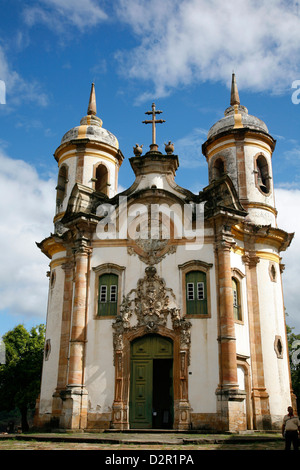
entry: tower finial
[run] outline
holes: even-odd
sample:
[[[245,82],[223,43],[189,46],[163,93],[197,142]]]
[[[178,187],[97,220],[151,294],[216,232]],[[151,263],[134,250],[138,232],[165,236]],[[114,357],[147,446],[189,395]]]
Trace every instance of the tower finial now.
[[[95,115],[97,114],[96,103],[95,87],[94,83],[92,83],[90,96],[88,108],[87,114],[90,115]]]
[[[237,85],[234,71],[232,74],[231,97],[230,105],[232,106],[236,105],[240,105],[240,100]]]

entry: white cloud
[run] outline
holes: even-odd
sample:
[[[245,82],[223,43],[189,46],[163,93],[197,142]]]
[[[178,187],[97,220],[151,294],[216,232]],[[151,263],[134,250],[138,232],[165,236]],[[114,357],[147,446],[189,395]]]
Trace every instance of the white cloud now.
[[[40,317],[43,322],[46,317],[48,282],[46,275],[48,267],[48,261],[35,244],[50,234],[55,204],[54,188],[56,183],[52,180],[42,181],[33,167],[22,160],[13,160],[0,151],[0,185],[1,189],[0,210],[1,215],[0,224],[0,243],[1,247],[0,278],[1,315],[8,314],[27,320],[32,317]]]
[[[5,109],[9,108],[13,105],[17,105],[26,102],[32,102],[40,106],[46,106],[48,103],[48,99],[47,95],[37,81],[33,81],[29,82],[22,78],[19,73],[12,69],[8,61],[3,47],[0,44],[0,79],[4,81],[6,90],[6,104]]]
[[[133,50],[118,51],[117,57],[121,64],[124,73],[128,77],[150,81],[154,86],[153,93],[157,96],[167,96],[173,88],[207,80],[221,80],[229,85],[232,69],[237,73],[239,88],[247,88],[257,91],[267,90],[274,92],[281,92],[291,88],[292,82],[300,76],[297,65],[300,60],[300,17],[298,13],[296,1],[271,0],[232,0],[228,2],[220,0],[141,0],[119,0],[117,12],[121,21],[128,24],[132,29],[139,43]]]
[[[95,26],[101,22],[107,20],[108,16],[95,0],[63,0],[41,0],[34,6],[26,7],[24,10],[24,14],[25,22],[30,26],[39,23],[45,23],[50,29],[55,30],[62,31],[65,25],[72,25],[83,31],[87,28]]]
[[[299,310],[300,300],[299,277],[300,249],[300,220],[299,216],[300,198],[300,189],[284,189],[280,188],[275,191],[276,201],[276,207],[278,211],[278,227],[290,233],[296,233],[291,245],[287,251],[282,253],[282,260],[286,268],[283,274],[284,297],[286,309],[288,316],[287,322],[289,326],[295,326],[295,333],[300,333],[300,317]]]

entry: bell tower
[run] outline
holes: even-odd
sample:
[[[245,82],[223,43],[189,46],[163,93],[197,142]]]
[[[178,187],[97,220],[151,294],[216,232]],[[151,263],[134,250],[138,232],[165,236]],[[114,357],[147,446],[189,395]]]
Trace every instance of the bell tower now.
[[[203,145],[203,153],[208,163],[209,179],[209,184],[226,174],[230,177],[235,187],[241,203],[249,215],[249,221],[258,225],[270,225],[276,228],[276,213],[274,195],[272,164],[272,156],[276,142],[270,134],[265,123],[256,117],[249,114],[247,108],[241,105],[235,75],[233,73],[232,78],[230,107],[225,110],[224,117],[210,128],[207,140]]]
[[[65,214],[71,193],[75,184],[79,184],[89,188],[100,193],[105,197],[111,198],[117,193],[118,177],[118,172],[124,158],[119,148],[119,144],[117,138],[110,132],[102,127],[102,121],[97,115],[95,87],[94,83],[92,83],[87,113],[81,120],[79,125],[66,132],[61,141],[60,145],[55,152],[54,156],[58,164],[58,180],[56,190],[56,214],[54,218],[54,223],[57,228],[59,226],[59,222]]]

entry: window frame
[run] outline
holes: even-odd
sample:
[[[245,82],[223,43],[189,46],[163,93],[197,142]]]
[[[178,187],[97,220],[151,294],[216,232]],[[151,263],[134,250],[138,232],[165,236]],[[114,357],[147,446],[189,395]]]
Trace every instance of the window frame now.
[[[238,319],[234,314],[234,322],[240,324],[244,324],[244,309],[243,304],[244,306],[243,299],[243,279],[245,278],[245,274],[244,274],[237,268],[232,268],[231,272],[232,274],[231,279],[232,277],[232,282],[235,281],[237,286],[238,306],[239,311],[239,315]],[[234,303],[234,293],[233,296],[233,308],[235,308]]]
[[[108,167],[105,163],[101,161],[94,165],[93,170],[93,176],[92,181],[94,190],[100,193],[108,196],[109,194],[109,187],[111,186],[110,181],[110,172]],[[100,168],[103,173],[99,178],[98,172]],[[99,187],[100,184],[100,189]],[[102,189],[104,190],[99,190]]]
[[[116,286],[116,295],[118,288],[118,275],[114,273],[108,272],[102,274],[98,276],[98,288],[99,292],[98,297],[98,309],[97,316],[109,317],[107,316],[114,317],[117,315],[117,294],[114,301],[111,300],[111,288]]]
[[[266,197],[271,195],[272,191],[271,182],[272,177],[270,173],[270,166],[267,157],[262,153],[258,153],[254,158],[254,164],[255,184],[256,188],[260,191],[260,193]],[[266,191],[262,189],[262,185],[259,182],[259,174],[261,177],[262,183],[266,183],[264,184]]]
[[[233,293],[233,303],[234,317],[234,321],[239,323],[243,321],[242,311],[241,298],[241,288],[239,280],[235,277],[233,275],[232,279]],[[236,288],[234,290],[234,284]]]
[[[189,318],[196,319],[207,318],[211,318],[211,314],[210,273],[213,264],[198,260],[192,260],[178,266],[180,274],[181,279],[182,293],[182,303],[181,301],[183,315]],[[206,313],[191,313],[188,311],[187,298],[188,293],[187,288],[187,275],[192,272],[197,272],[205,274],[205,278],[204,299],[198,301],[198,284],[204,281],[197,281],[196,286],[194,286],[194,297],[196,297],[198,302],[206,301]]]
[[[59,209],[61,207],[66,196],[68,183],[69,182],[68,177],[69,170],[68,165],[64,164],[62,164],[58,172],[56,191],[56,205]]]
[[[106,263],[92,268],[94,272],[95,279],[94,284],[94,319],[115,319],[120,313],[120,306],[121,304],[125,267],[121,266],[111,263]],[[117,284],[111,284],[106,291],[106,304],[107,300],[111,305],[115,305],[115,313],[103,314],[99,313],[99,304],[101,303],[100,294],[100,286],[99,282],[102,275],[113,275],[117,276]],[[111,301],[111,299],[113,294],[111,288],[116,286],[115,299]]]

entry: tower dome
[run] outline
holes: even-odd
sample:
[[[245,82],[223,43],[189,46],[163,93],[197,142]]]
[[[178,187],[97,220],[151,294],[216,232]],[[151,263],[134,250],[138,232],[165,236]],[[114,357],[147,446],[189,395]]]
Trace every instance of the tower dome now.
[[[119,148],[119,144],[117,138],[109,131],[102,127],[103,121],[95,114],[97,113],[96,106],[95,87],[94,82],[92,85],[89,103],[87,113],[80,121],[80,125],[74,127],[64,134],[61,141],[61,145],[71,141],[75,139],[85,139],[102,143],[107,144],[117,149]]]
[[[268,128],[262,120],[248,113],[248,109],[240,104],[239,94],[234,73],[232,77],[230,106],[225,111],[224,116],[211,127],[208,133],[207,140],[201,148],[208,164],[209,176],[209,184],[226,174],[230,177],[234,185],[242,205],[249,214],[249,221],[261,225],[269,225],[276,226],[276,213],[273,188],[272,157],[276,142],[269,133]]]
[[[261,120],[255,116],[250,115],[247,108],[241,105],[237,88],[235,75],[233,72],[232,79],[231,98],[230,107],[227,108],[224,113],[224,117],[215,123],[210,129],[208,133],[208,139],[212,138],[224,132],[227,132],[237,128],[246,128],[250,130],[259,131],[263,132],[268,134],[269,132],[267,127],[265,123]]]
[[[119,144],[117,138],[110,132],[102,127],[102,120],[97,116],[95,88],[94,82],[92,83],[87,113],[80,121],[80,125],[74,127],[64,134],[59,146],[54,153],[59,168],[57,190],[57,198],[55,222],[59,221],[63,216],[66,210],[74,185],[81,185],[99,193],[103,196],[110,198],[116,194],[118,185],[118,172],[124,158],[122,153],[119,148]]]

